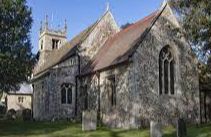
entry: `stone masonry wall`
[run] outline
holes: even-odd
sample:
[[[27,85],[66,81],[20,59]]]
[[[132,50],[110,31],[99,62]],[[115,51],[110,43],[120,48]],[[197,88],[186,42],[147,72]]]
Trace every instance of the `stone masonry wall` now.
[[[174,17],[169,14],[169,8],[157,21],[154,25],[151,30],[130,59],[131,61],[124,65],[78,79],[78,96],[77,113],[79,117],[84,109],[84,91],[83,87],[87,84],[88,100],[88,110],[98,110],[98,101],[100,101],[100,118],[102,122],[110,127],[135,128],[146,126],[148,126],[150,120],[159,120],[166,124],[174,124],[176,118],[181,117],[193,122],[197,122],[199,115],[199,97],[197,65],[197,61],[192,52],[190,47],[185,40],[181,33],[177,32],[175,28],[179,27],[175,21]],[[76,81],[75,77],[78,73],[77,58],[75,64],[73,63],[74,57],[52,68],[49,72],[49,74],[38,80],[34,83],[34,118],[40,120],[58,118],[74,118],[75,110],[75,87],[73,94],[73,103],[68,105],[61,104],[61,99],[60,88],[62,83],[71,83],[76,86]],[[99,48],[105,41],[110,36],[118,30],[112,22],[112,16],[108,14],[96,27],[87,39],[82,44],[79,50],[80,52],[82,67],[86,65],[89,60],[95,55]],[[159,95],[159,55],[162,48],[168,44],[172,50],[175,61],[175,95]],[[113,76],[115,76],[116,86],[116,106],[112,106],[108,94],[108,77]]]
[[[98,74],[100,78],[100,90],[92,92],[93,86],[88,86],[89,96],[95,96],[95,103],[97,99],[96,94],[100,93],[100,103],[101,119],[103,123],[110,127],[135,128],[149,126],[150,120],[157,120],[162,121],[163,124],[175,124],[176,119],[180,117],[184,118],[188,121],[193,123],[198,122],[199,114],[199,88],[197,66],[197,60],[193,54],[191,49],[180,32],[176,30],[175,24],[168,21],[169,18],[165,16],[170,14],[164,12],[164,13],[153,26],[151,30],[136,51],[132,57],[132,62],[126,65],[116,67],[116,68],[101,72]],[[175,61],[175,95],[159,95],[159,55],[162,48],[168,44],[172,50]],[[110,99],[108,98],[107,79],[110,75],[115,75],[116,81],[117,103],[115,107],[112,107],[110,103]],[[96,75],[92,75],[81,80],[82,84],[87,81],[86,85],[91,85],[98,80]],[[171,16],[170,19],[174,17]]]
[[[91,33],[87,38],[81,45],[79,48],[80,52],[81,62],[81,68],[82,68],[95,56],[98,51],[108,38],[119,31],[119,28],[116,23],[111,13],[109,12],[107,12],[100,20],[94,28]]]
[[[166,124],[175,124],[176,118],[181,117],[192,122],[198,122],[199,114],[199,90],[197,66],[197,61],[192,52],[190,47],[181,35],[175,30],[173,25],[166,20],[165,16],[161,16],[160,18],[152,28],[152,29],[141,45],[139,47],[133,57],[133,61],[134,63],[132,68],[130,68],[130,79],[134,79],[134,81],[130,83],[132,88],[131,93],[139,94],[139,96],[134,96],[133,104],[139,104],[139,114],[140,118],[144,121],[155,120],[159,120]],[[169,45],[173,52],[175,61],[175,95],[159,95],[159,55],[162,48],[167,45]]]
[[[8,94],[7,97],[7,110],[13,109],[17,111],[19,110],[21,111],[25,109],[31,109],[32,105],[32,96],[30,95],[26,95],[22,94],[24,95],[19,94],[21,95],[15,94],[17,95],[13,94]],[[20,96],[22,99],[23,97],[23,102],[19,101]]]
[[[34,118],[40,120],[46,120],[68,118],[73,118],[75,115],[75,101],[76,101],[75,97],[76,93],[75,94],[76,88],[76,77],[79,73],[78,66],[78,61],[75,56],[58,65],[49,70],[49,74],[34,82]],[[97,52],[99,49],[110,36],[119,31],[119,29],[112,16],[110,12],[107,12],[101,19],[94,28],[90,34],[82,44],[79,47],[80,62],[81,68],[84,67]],[[61,104],[61,88],[60,88],[62,83],[70,83],[74,85],[73,100],[73,104]],[[81,106],[79,101],[78,109],[76,109],[80,112]],[[82,113],[79,113],[79,117],[80,115]],[[80,87],[77,88],[80,90]],[[94,103],[94,101],[91,102]]]
[[[135,128],[137,124],[133,124],[137,122],[135,118],[133,117],[133,113],[139,113],[137,112],[132,112],[130,111],[132,95],[129,91],[129,73],[128,69],[130,65],[126,64],[116,68],[101,72],[101,73],[82,78],[81,81],[81,86],[87,85],[88,96],[89,102],[88,100],[89,105],[88,109],[97,111],[98,109],[98,99],[100,96],[100,118],[102,122],[110,127],[118,127],[131,128],[131,127]],[[115,76],[116,86],[116,106],[112,106],[111,103],[111,99],[109,98],[108,87],[108,78],[111,76]],[[83,107],[83,97],[79,97],[82,105],[78,105]],[[83,92],[83,90],[78,91]],[[83,95],[83,93],[79,94]]]
[[[51,69],[49,74],[46,76],[38,80],[34,83],[34,100],[33,98],[34,103],[33,108],[34,106],[34,118],[37,120],[47,120],[60,119],[73,118],[75,115],[75,85],[76,87],[75,81],[75,77],[78,73],[78,66],[77,64],[78,62],[76,57],[73,57],[56,66],[52,69]],[[72,92],[72,100],[73,100],[72,104],[62,104],[61,101],[61,85],[64,83],[69,83],[73,85]]]

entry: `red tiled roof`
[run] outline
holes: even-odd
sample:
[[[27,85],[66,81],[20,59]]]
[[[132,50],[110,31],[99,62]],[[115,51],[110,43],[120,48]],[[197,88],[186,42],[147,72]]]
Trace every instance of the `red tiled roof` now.
[[[153,22],[159,14],[159,12],[157,11],[155,12],[154,12],[148,16],[124,29],[119,32],[112,37],[108,39],[104,45],[102,47],[97,54],[93,59],[82,71],[82,75],[85,74],[92,72],[94,72],[113,65],[120,63],[128,59],[128,52],[135,46],[134,42],[136,42],[142,35],[145,31],[145,30],[151,26]]]

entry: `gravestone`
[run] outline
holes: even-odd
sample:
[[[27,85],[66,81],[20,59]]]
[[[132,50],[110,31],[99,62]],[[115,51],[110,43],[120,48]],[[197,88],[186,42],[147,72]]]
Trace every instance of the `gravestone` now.
[[[87,131],[96,130],[97,122],[97,115],[96,111],[92,110],[88,111],[87,109],[87,111],[83,111],[82,116],[82,131]]]
[[[151,121],[150,124],[150,137],[162,137],[162,130],[161,123],[156,121]]]
[[[185,119],[178,119],[177,122],[177,137],[186,137],[187,135],[187,131],[186,124],[184,120]]]

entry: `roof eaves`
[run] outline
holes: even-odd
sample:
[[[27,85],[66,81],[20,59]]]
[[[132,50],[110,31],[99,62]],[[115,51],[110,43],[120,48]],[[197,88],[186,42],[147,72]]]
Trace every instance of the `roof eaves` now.
[[[120,65],[124,64],[129,63],[129,60],[123,60],[117,63],[112,63],[111,65],[101,68],[97,69],[93,71],[83,73],[77,76],[79,77],[83,77],[89,75],[96,74],[94,73],[101,72],[107,70],[111,68],[113,68]]]
[[[105,17],[108,12],[109,14],[109,11],[105,12],[101,18],[97,20],[94,24],[90,26],[90,31],[89,29],[81,39],[77,45],[77,46],[82,44],[92,32],[99,22]],[[70,57],[72,56],[66,56],[68,57],[64,58],[60,61],[54,64],[53,64],[47,68],[36,74],[35,73],[36,77],[39,77],[40,77],[46,73],[44,72],[50,70],[48,69],[60,63],[65,60],[66,60]],[[74,46],[76,46],[75,44]],[[38,78],[34,78],[36,79]]]
[[[41,71],[36,74],[34,75],[36,76],[38,75],[42,75],[46,73],[44,72],[50,69],[50,68],[64,61],[65,59],[66,61],[69,57],[73,57],[71,56],[72,55],[68,56],[62,59],[62,60],[51,65],[45,69]],[[73,50],[75,47],[76,46],[77,46],[81,44],[82,42],[83,44],[83,41],[89,36],[87,35],[91,33],[90,30],[92,29],[88,30],[88,32],[86,33],[89,33],[85,35],[87,36],[82,37],[79,43],[75,45],[73,45]],[[95,25],[94,23],[92,27],[91,25],[91,28],[94,27],[95,27]],[[41,76],[37,76],[39,77]]]
[[[154,24],[162,13],[165,8],[165,7],[160,11],[162,12],[158,12],[155,18],[152,22],[150,26],[149,24],[149,27],[147,27],[141,36],[136,40],[134,42],[132,45],[135,45],[131,47],[134,47],[132,48],[127,52],[126,52],[124,56],[125,56],[124,58],[118,61],[114,62],[108,66],[102,67],[104,68],[100,68],[93,70],[95,69],[85,71],[84,74],[81,75],[88,75],[93,73],[94,72],[103,70],[110,67],[111,66],[115,66],[115,64],[121,64],[121,62],[123,62],[128,61],[128,60],[133,54],[141,43],[145,38],[148,33]],[[124,31],[130,28],[131,27],[133,26],[130,26],[124,30],[122,31]],[[94,62],[93,61],[88,64],[90,65]]]
[[[33,76],[33,77],[29,82],[31,83],[45,75],[47,75],[49,71],[49,69],[45,70]]]

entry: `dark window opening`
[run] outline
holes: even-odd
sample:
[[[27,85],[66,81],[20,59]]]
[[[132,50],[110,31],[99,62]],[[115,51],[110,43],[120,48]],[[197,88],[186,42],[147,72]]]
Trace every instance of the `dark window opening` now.
[[[43,91],[44,89],[44,82],[41,82],[41,85]]]
[[[43,39],[41,42],[41,51],[43,48]]]
[[[109,82],[108,84],[109,88],[109,92],[108,90],[109,94],[111,103],[112,106],[116,106],[116,85],[115,76],[112,76],[108,78],[108,82]]]
[[[170,76],[170,84],[171,88],[170,86],[171,90],[171,94],[174,94],[174,61],[171,61],[170,66],[170,73],[171,71]]]
[[[166,59],[164,62],[164,86],[165,90],[164,88],[165,94],[168,94],[169,89],[168,88],[169,83],[168,85],[169,82],[168,81],[169,76],[168,78],[168,75],[169,71],[168,70],[168,65],[169,67],[168,62]]]
[[[18,101],[19,103],[23,103],[24,97],[18,97]]]
[[[52,49],[58,49],[59,41],[60,40],[54,39],[52,39]]]
[[[61,90],[61,103],[64,104],[72,104],[72,85],[67,83],[63,84],[62,83]]]
[[[67,100],[68,98],[67,102],[68,104],[72,104],[72,88],[68,88],[67,93]]]
[[[66,89],[64,88],[62,88],[61,93],[61,100],[62,104],[65,104],[66,102]]]

